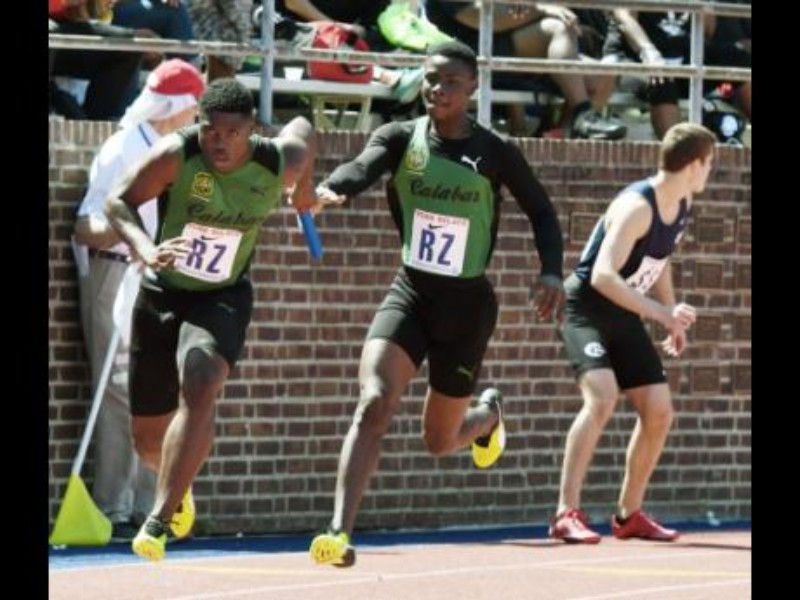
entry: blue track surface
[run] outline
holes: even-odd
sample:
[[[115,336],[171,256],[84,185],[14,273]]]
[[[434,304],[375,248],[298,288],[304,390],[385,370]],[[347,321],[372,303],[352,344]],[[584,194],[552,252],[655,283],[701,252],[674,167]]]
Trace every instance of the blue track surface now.
[[[543,539],[547,537],[547,526],[513,527],[427,531],[419,532],[360,532],[353,538],[359,547],[379,547],[401,545],[424,545],[466,543],[492,543],[506,540],[531,539]],[[292,535],[202,538],[169,543],[169,559],[188,559],[284,552],[307,552],[312,534]],[[131,553],[130,544],[126,543],[113,543],[103,547],[91,547],[51,548],[49,552],[49,569],[53,570],[104,566],[142,562],[142,560]],[[713,526],[704,522],[669,523],[668,526],[677,528],[683,532],[747,530],[751,528],[750,521],[732,521]],[[604,536],[610,534],[609,526],[592,527]]]

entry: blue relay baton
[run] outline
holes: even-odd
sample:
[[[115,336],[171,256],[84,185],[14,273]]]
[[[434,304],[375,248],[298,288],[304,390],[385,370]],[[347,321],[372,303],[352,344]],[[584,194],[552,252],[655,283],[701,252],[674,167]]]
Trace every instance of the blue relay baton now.
[[[311,257],[315,259],[321,258],[323,254],[322,244],[314,222],[313,216],[310,211],[298,212],[298,216],[305,239],[308,246]]]

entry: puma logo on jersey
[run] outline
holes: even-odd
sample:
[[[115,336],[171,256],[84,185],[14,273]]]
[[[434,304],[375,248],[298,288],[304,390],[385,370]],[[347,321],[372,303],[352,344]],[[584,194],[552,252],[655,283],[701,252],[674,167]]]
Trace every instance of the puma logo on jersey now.
[[[478,162],[483,158],[479,156],[474,160],[469,157],[462,154],[461,161],[466,163],[471,166],[476,173],[478,173]]]
[[[456,370],[459,374],[464,375],[468,380],[472,381],[473,377],[473,370],[461,365]]]
[[[228,304],[224,303],[225,302],[221,302],[217,305],[223,309],[229,314],[234,314],[236,311],[236,309]]]

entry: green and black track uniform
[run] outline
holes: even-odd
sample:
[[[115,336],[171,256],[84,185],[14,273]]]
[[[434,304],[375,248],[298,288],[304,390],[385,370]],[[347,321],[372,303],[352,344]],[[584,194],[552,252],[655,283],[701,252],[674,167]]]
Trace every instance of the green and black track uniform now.
[[[563,251],[561,232],[553,206],[517,146],[474,122],[470,136],[462,139],[443,139],[432,133],[427,115],[413,121],[387,124],[377,129],[358,158],[336,169],[323,184],[338,193],[352,197],[370,186],[386,171],[393,173],[386,189],[390,210],[401,240],[403,264],[376,315],[366,337],[389,339],[403,348],[418,367],[428,355],[431,387],[444,394],[461,398],[473,393],[486,347],[497,320],[497,306],[494,291],[484,273],[495,247],[502,200],[501,187],[505,186],[531,222],[543,273],[561,278]]]
[[[270,140],[257,135],[251,136],[252,155],[248,163],[230,173],[221,174],[205,164],[200,150],[197,125],[177,132],[183,143],[183,160],[177,180],[158,198],[159,219],[155,243],[181,236],[191,238],[191,252],[172,269],[146,273],[134,310],[132,329],[130,374],[131,412],[137,415],[161,415],[177,408],[179,389],[178,365],[182,363],[189,348],[203,347],[218,353],[233,367],[241,352],[252,311],[253,293],[248,274],[250,262],[264,221],[280,203],[283,160],[281,152]]]

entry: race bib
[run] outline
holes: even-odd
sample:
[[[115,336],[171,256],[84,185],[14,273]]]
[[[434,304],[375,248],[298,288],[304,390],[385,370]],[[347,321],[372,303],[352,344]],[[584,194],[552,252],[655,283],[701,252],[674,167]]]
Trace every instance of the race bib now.
[[[418,209],[414,211],[410,254],[410,266],[423,271],[449,276],[458,276],[463,272],[465,253],[470,223],[467,218],[442,215],[426,212]]]
[[[189,222],[184,228],[181,235],[189,239],[190,251],[187,257],[182,261],[176,264],[176,270],[188,276],[207,282],[222,282],[230,277],[233,263],[241,241],[242,235],[241,231],[204,226]]]
[[[647,256],[645,256],[636,272],[626,279],[626,283],[644,295],[658,279],[667,263],[668,258],[657,259]]]

